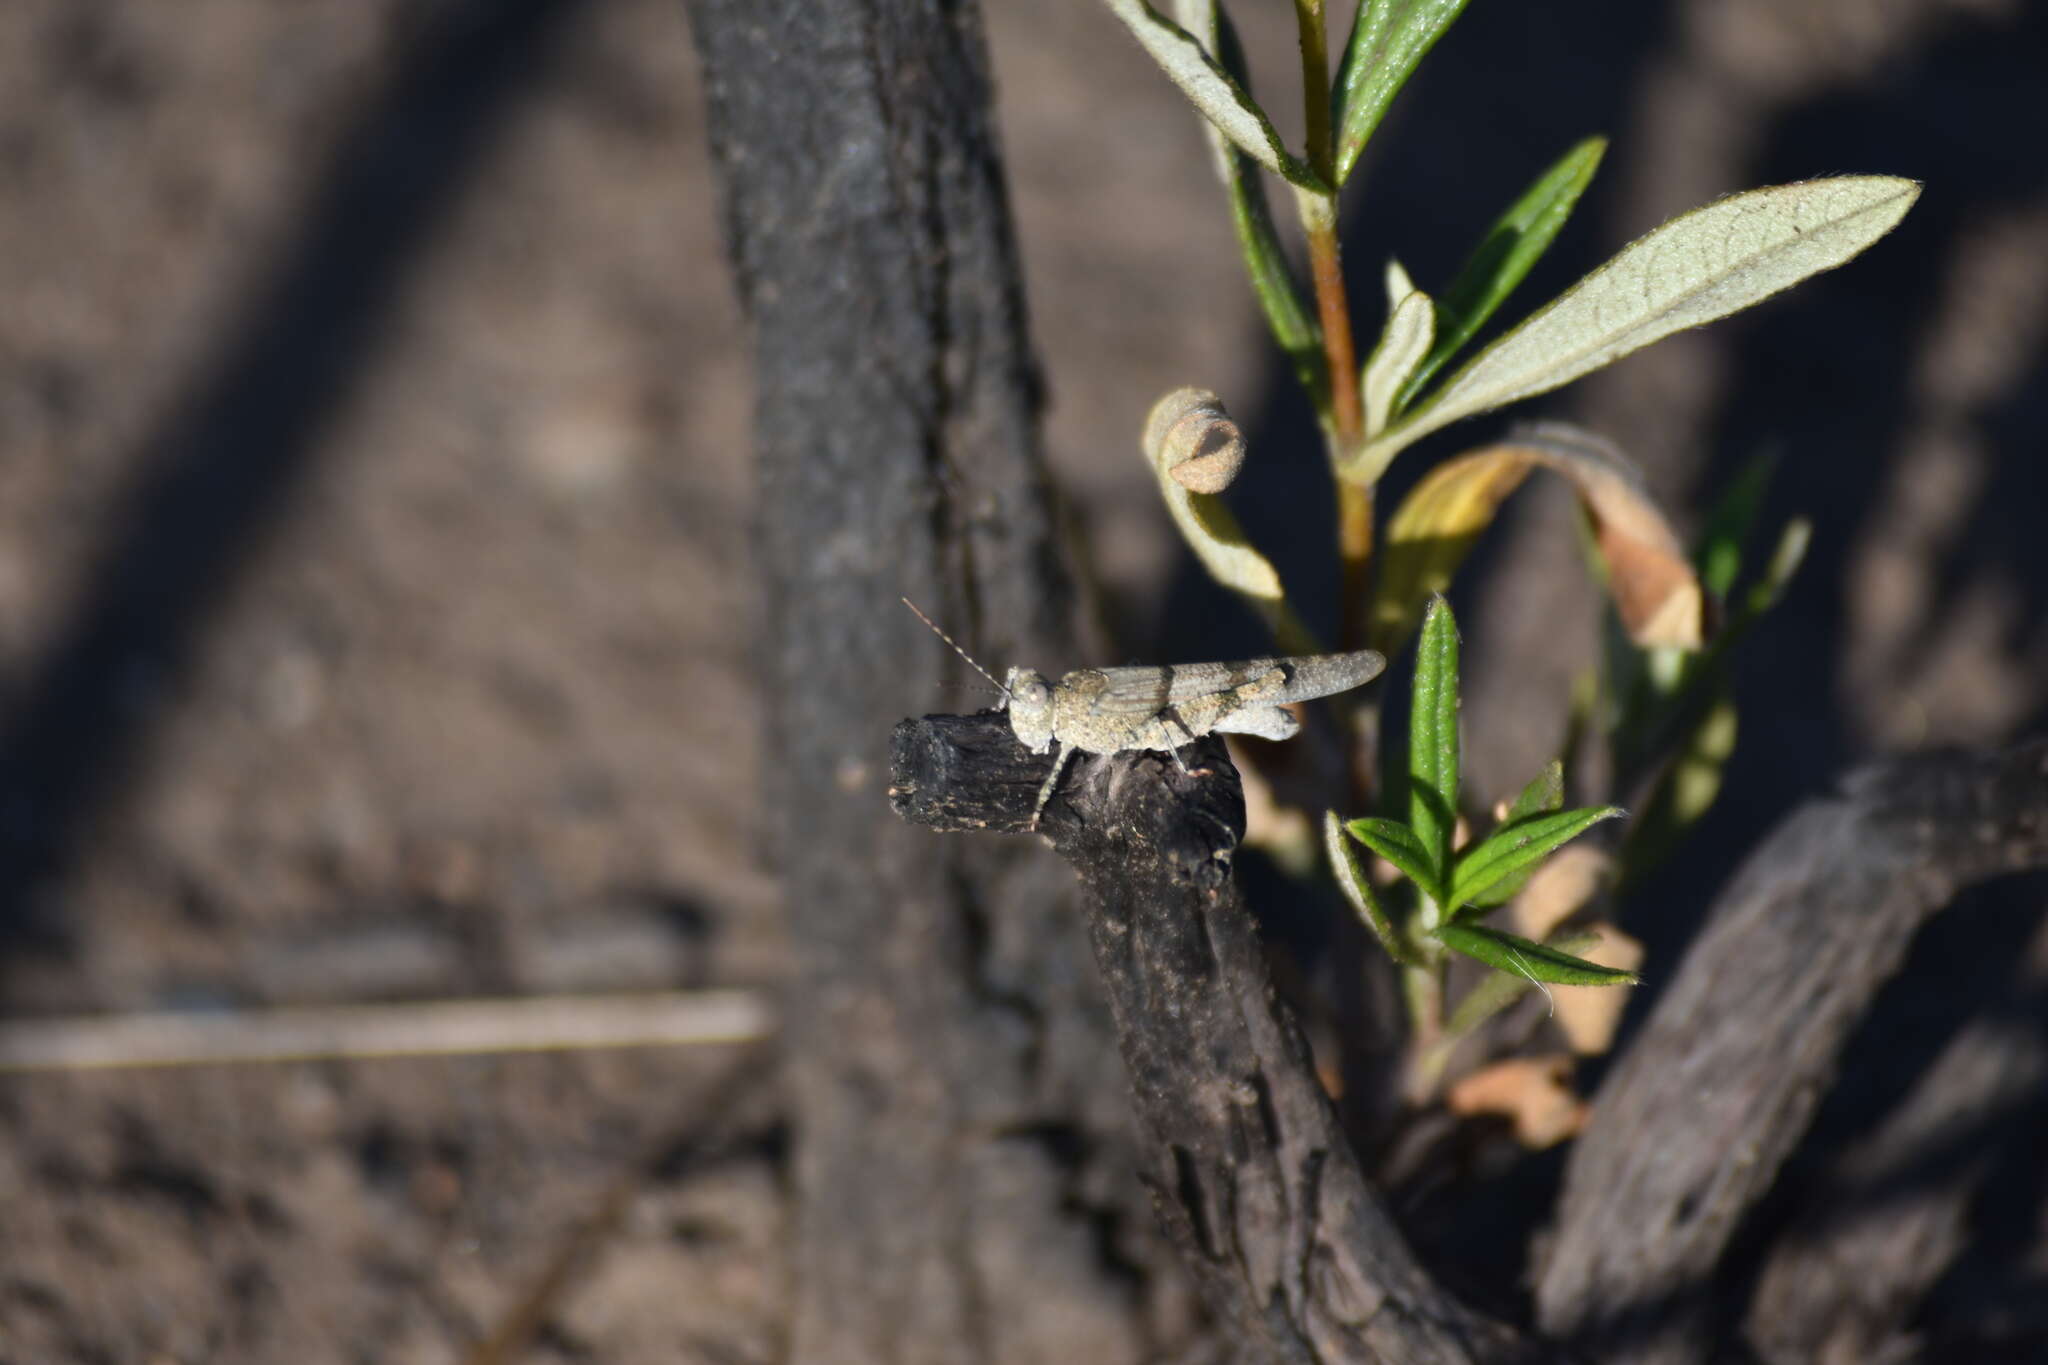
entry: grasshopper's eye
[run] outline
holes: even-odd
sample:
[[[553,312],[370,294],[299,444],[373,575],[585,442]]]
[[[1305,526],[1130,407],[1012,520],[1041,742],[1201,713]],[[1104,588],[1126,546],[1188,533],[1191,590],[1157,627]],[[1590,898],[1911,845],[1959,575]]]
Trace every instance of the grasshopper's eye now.
[[[1035,707],[1044,706],[1051,701],[1051,689],[1044,680],[1035,678],[1020,687],[1016,693],[1017,698],[1027,706]]]

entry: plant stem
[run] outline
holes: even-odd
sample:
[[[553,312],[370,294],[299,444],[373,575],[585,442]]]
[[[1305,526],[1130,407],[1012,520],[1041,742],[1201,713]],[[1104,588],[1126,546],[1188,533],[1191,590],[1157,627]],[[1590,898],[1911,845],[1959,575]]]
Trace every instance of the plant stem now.
[[[1406,1100],[1420,1106],[1429,1100],[1442,1073],[1441,1061],[1432,1067],[1425,1062],[1442,1043],[1443,1004],[1443,982],[1441,964],[1402,968],[1404,996],[1409,1009],[1411,1033],[1409,1052],[1410,1068],[1404,1087]]]
[[[1362,435],[1362,410],[1358,370],[1339,250],[1335,199],[1305,192],[1298,195],[1328,366],[1336,447],[1332,454],[1340,461],[1355,449]]]
[[[1323,338],[1331,401],[1331,463],[1340,465],[1356,450],[1364,432],[1358,368],[1339,249],[1336,192],[1329,195],[1298,194]],[[1373,536],[1372,491],[1338,480],[1341,594],[1340,648],[1359,648],[1363,642]],[[1330,185],[1336,185],[1329,92],[1328,57],[1323,0],[1295,0],[1302,65],[1307,160]]]
[[[1323,0],[1295,0],[1303,74],[1306,156],[1310,165],[1323,180],[1334,187],[1335,183],[1327,46]]]
[[[1371,559],[1374,546],[1374,496],[1372,487],[1339,479],[1335,481],[1338,501],[1340,565],[1340,650],[1364,648],[1368,632],[1368,606],[1371,590]]]

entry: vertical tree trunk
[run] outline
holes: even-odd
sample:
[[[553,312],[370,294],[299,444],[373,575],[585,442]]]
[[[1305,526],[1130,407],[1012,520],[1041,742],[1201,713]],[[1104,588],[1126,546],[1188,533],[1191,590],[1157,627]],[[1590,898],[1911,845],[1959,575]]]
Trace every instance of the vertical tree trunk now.
[[[791,1358],[806,1361],[1127,1361],[1160,1350],[1157,1259],[1146,1215],[1114,1205],[1128,1166],[1121,1077],[1061,866],[1038,849],[935,838],[892,817],[885,789],[891,724],[936,702],[935,679],[964,670],[896,600],[908,593],[990,663],[1061,662],[1068,600],[1036,438],[1037,392],[991,115],[978,8],[955,0],[691,0],[738,287],[757,339],[758,562],[766,599],[760,676],[770,713],[766,792],[799,966],[786,1013],[787,1073],[796,1125],[797,1295]]]

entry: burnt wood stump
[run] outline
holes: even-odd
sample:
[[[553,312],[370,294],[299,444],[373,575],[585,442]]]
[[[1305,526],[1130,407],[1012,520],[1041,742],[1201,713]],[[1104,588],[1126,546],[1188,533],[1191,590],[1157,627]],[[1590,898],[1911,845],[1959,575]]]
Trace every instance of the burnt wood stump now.
[[[1078,754],[1044,812],[1039,831],[1081,877],[1087,933],[1106,990],[1145,1139],[1142,1172],[1158,1211],[1216,1314],[1234,1326],[1247,1359],[1299,1362],[1534,1360],[1542,1357],[1513,1331],[1472,1311],[1442,1288],[1416,1259],[1349,1148],[1292,1012],[1275,992],[1255,923],[1242,901],[1231,867],[1245,824],[1240,779],[1223,743],[1213,736],[1168,753]],[[1053,758],[1024,750],[999,712],[967,716],[934,715],[899,723],[891,741],[891,801],[903,819],[941,831],[1023,833]]]

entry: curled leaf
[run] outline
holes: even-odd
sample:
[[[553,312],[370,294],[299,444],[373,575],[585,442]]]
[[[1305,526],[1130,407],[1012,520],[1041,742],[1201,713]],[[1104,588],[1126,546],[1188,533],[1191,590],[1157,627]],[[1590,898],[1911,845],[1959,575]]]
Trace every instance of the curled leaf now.
[[[1174,475],[1175,461],[1164,440],[1175,423],[1157,420],[1170,403],[1200,406],[1186,395],[1216,398],[1204,390],[1184,389],[1166,396],[1148,418],[1142,438],[1145,456],[1154,470],[1163,501],[1181,534],[1205,569],[1220,583],[1247,598],[1271,625],[1282,650],[1291,653],[1320,653],[1313,640],[1288,607],[1277,569],[1249,543],[1231,509],[1217,495],[1193,491]]]
[[[1427,400],[1352,457],[1343,471],[1346,478],[1370,485],[1401,447],[1452,422],[1558,387],[1665,336],[1725,317],[1815,274],[1842,265],[1894,228],[1920,194],[1919,183],[1892,176],[1847,176],[1772,187],[1737,194],[1675,218],[1637,240],[1475,357]]]
[[[1364,369],[1361,384],[1365,433],[1369,437],[1383,429],[1391,416],[1396,396],[1431,347],[1437,311],[1429,296],[1416,288],[1398,262],[1390,262],[1387,270],[1388,320]]]
[[[1230,419],[1218,395],[1209,390],[1189,387],[1172,391],[1156,403],[1148,415],[1141,442],[1157,466],[1184,487],[1198,493],[1218,493],[1230,485],[1243,465],[1246,446],[1238,426]]]
[[[1302,187],[1328,194],[1329,189],[1306,163],[1288,153],[1266,115],[1220,65],[1195,35],[1161,14],[1144,0],[1103,0],[1112,13],[1125,24],[1150,55],[1212,125],[1264,167]]]
[[[1648,497],[1639,475],[1614,446],[1563,424],[1540,424],[1435,466],[1409,494],[1386,527],[1381,584],[1372,610],[1371,645],[1390,656],[1404,644],[1425,602],[1443,589],[1501,504],[1533,468],[1546,468],[1571,481],[1592,521],[1618,613],[1632,640],[1644,647],[1673,645],[1696,650],[1702,641],[1703,599],[1700,584],[1670,525]]]

